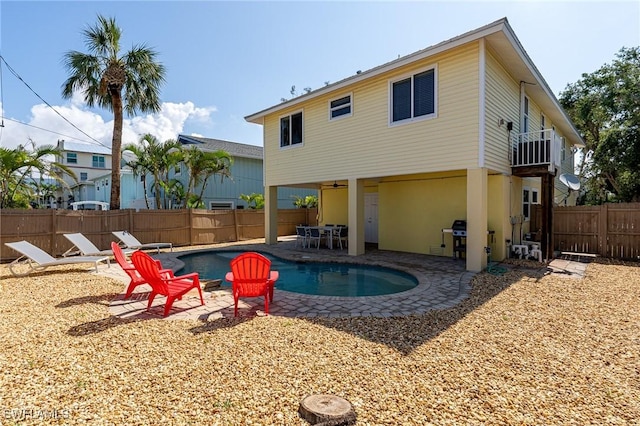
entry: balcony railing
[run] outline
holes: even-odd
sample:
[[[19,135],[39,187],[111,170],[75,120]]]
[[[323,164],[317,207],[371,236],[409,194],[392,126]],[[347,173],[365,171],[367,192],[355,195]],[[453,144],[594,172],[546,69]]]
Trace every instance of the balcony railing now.
[[[523,133],[513,135],[511,139],[512,148],[511,167],[548,166],[548,171],[553,172],[555,167],[559,167],[560,163],[562,143],[562,139],[551,129],[546,129],[533,132]]]

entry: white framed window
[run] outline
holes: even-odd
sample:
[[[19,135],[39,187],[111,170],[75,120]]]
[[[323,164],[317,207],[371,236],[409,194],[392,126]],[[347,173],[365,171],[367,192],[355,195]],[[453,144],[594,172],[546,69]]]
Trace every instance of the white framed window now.
[[[234,202],[230,201],[229,202],[217,201],[210,201],[209,204],[209,210],[233,210],[234,208]]]
[[[523,187],[522,204],[522,213],[525,221],[529,221],[531,217],[531,206],[533,205],[540,204],[539,197],[539,189],[534,188]]]
[[[174,176],[181,176],[182,165],[181,163],[174,166]]]
[[[287,147],[295,145],[299,145],[303,143],[303,115],[302,111],[300,111],[280,118],[280,147]]]
[[[329,120],[333,120],[341,118],[348,117],[352,115],[352,94],[340,98],[329,101]]]
[[[72,152],[68,152],[66,153],[67,163],[70,164],[77,164],[77,153]]]
[[[97,168],[106,168],[105,163],[105,157],[103,156],[93,155],[92,158],[92,167]]]
[[[423,70],[417,73],[391,81],[389,91],[390,95],[389,118],[391,125],[435,117],[437,108],[437,70],[435,66]]]
[[[88,180],[88,176],[87,172],[80,172],[80,180],[82,181],[86,181]]]

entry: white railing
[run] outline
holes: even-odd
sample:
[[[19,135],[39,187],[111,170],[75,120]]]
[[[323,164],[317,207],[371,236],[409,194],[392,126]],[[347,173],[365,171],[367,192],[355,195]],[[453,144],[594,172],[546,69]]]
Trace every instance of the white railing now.
[[[562,140],[552,129],[546,129],[532,132],[516,134],[512,136],[511,143],[512,147],[511,158],[511,163],[512,167],[534,166],[549,165],[549,171],[553,171],[555,167],[560,167]]]

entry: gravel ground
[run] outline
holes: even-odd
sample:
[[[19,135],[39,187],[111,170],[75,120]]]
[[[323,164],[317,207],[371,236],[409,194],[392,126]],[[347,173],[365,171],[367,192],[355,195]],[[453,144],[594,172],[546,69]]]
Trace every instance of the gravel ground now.
[[[517,262],[502,277],[483,273],[473,279],[471,296],[455,308],[402,318],[304,319],[265,317],[209,321],[121,320],[108,316],[108,303],[124,289],[121,282],[72,267],[51,268],[47,272],[20,279],[12,278],[4,265],[0,267],[0,424],[184,425],[305,425],[296,412],[300,402],[306,395],[324,393],[342,396],[354,405],[360,425],[469,425],[502,424],[535,425],[640,424],[640,264],[590,263],[584,279],[540,274]]]

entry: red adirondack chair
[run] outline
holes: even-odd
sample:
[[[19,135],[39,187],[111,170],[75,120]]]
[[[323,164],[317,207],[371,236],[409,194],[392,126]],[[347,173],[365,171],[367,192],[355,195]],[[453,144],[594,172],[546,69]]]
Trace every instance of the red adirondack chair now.
[[[131,280],[127,287],[124,299],[126,299],[130,297],[136,287],[140,285],[147,284],[147,281],[138,272],[133,264],[126,260],[126,257],[121,247],[115,242],[111,242],[111,246],[115,259],[124,272],[129,276]],[[162,265],[160,261],[154,259],[160,269],[162,274],[170,277],[174,275],[172,269],[162,269]]]
[[[168,276],[164,274],[154,259],[147,254],[141,251],[136,251],[131,256],[133,264],[139,273],[152,288],[148,303],[147,310],[151,307],[153,301],[156,295],[160,294],[167,298],[165,303],[164,316],[167,316],[175,299],[181,300],[182,296],[194,288],[198,290],[202,306],[204,303],[202,292],[200,285],[198,272],[179,276]]]
[[[237,316],[238,310],[238,301],[240,297],[264,297],[265,305],[265,314],[268,314],[269,303],[273,298],[273,290],[275,283],[279,276],[278,271],[271,271],[271,261],[261,254],[254,252],[246,252],[231,260],[230,264],[231,268],[231,272],[227,273],[225,279],[232,283],[232,292],[234,299],[234,316]]]

